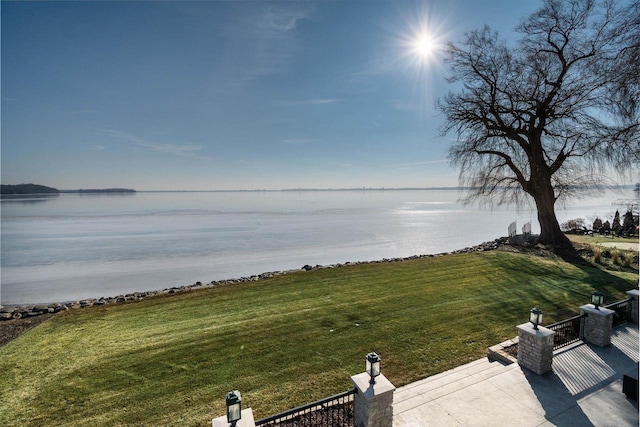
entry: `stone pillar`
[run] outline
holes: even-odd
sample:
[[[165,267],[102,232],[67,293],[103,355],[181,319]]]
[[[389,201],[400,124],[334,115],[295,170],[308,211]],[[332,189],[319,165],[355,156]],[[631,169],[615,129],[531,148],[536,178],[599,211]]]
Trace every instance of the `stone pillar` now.
[[[518,350],[517,359],[519,365],[530,370],[539,375],[543,374],[552,370],[553,349],[555,332],[538,325],[538,329],[534,329],[532,324],[529,322],[518,326]]]
[[[626,292],[631,300],[631,322],[638,324],[639,322],[639,296],[640,290],[634,289]]]
[[[255,423],[253,414],[251,408],[241,410],[241,419],[236,423],[236,427],[255,427]],[[212,420],[212,427],[229,427],[229,423],[228,423],[226,415],[219,417]]]
[[[366,372],[350,377],[353,383],[357,389],[357,393],[354,397],[354,427],[391,427],[393,422],[393,395],[396,387],[382,374],[377,377],[374,385],[369,384],[370,377]]]
[[[613,317],[614,311],[603,307],[596,308],[593,304],[588,304],[580,307],[581,314],[585,315],[584,322],[583,340],[588,343],[590,343],[600,347],[610,346],[613,327]]]

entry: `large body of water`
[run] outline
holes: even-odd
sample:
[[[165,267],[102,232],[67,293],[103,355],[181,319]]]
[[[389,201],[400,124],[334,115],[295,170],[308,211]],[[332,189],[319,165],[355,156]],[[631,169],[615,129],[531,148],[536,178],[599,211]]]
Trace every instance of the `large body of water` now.
[[[516,221],[519,232],[524,223],[531,221],[534,234],[539,232],[535,211],[528,208],[518,211],[512,207],[491,210],[464,206],[457,202],[460,195],[457,190],[395,190],[389,191],[211,192],[108,194],[63,194],[53,197],[2,198],[1,259],[1,283],[0,304],[19,304],[67,301],[128,293],[252,275],[268,271],[296,269],[306,265],[340,263],[446,252],[474,245],[506,235],[509,223]],[[591,221],[597,215],[611,220],[617,207],[611,203],[616,199],[635,197],[631,190],[578,200],[558,212],[559,221],[580,217]]]

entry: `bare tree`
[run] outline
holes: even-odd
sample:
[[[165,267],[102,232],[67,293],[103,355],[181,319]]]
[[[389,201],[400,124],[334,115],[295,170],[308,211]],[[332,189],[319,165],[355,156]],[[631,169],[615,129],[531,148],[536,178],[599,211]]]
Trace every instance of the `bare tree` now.
[[[639,130],[637,98],[640,78],[637,59],[640,38],[637,23],[640,10],[637,0],[622,8],[610,1],[598,4],[590,0],[546,0],[541,9],[521,21],[517,28],[522,37],[511,47],[488,27],[467,33],[465,41],[459,45],[448,44],[447,59],[451,69],[449,81],[460,84],[459,91],[449,93],[436,104],[446,118],[443,136],[455,130],[458,139],[449,149],[449,160],[460,169],[460,185],[469,188],[466,201],[482,199],[497,203],[512,202],[520,203],[530,196],[536,205],[541,231],[540,240],[558,249],[570,248],[571,244],[560,228],[555,213],[556,200],[572,195],[578,187],[601,185],[612,167],[618,171],[631,170],[640,160]]]

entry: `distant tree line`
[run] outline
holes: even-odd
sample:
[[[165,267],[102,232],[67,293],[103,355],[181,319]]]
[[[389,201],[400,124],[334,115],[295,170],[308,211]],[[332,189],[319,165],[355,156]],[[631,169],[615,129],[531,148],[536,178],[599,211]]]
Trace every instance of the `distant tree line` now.
[[[30,183],[31,184],[5,185],[0,185],[0,193],[3,194],[57,194],[61,192],[58,189]]]
[[[596,217],[589,231],[583,218],[571,219],[561,224],[561,228],[565,233],[582,234],[597,233],[603,235],[612,235],[622,237],[627,237],[639,234],[638,233],[639,219],[638,215],[634,215],[632,211],[628,210],[622,217],[617,209],[611,223],[608,219],[603,222],[601,218]]]
[[[108,188],[106,189],[89,189],[67,190],[61,190],[60,193],[135,193],[136,191],[132,189],[120,188]]]
[[[13,195],[45,194],[76,193],[135,193],[136,191],[132,189],[120,188],[94,189],[63,190],[59,190],[55,188],[34,184],[20,184],[18,185],[1,185],[0,194]]]

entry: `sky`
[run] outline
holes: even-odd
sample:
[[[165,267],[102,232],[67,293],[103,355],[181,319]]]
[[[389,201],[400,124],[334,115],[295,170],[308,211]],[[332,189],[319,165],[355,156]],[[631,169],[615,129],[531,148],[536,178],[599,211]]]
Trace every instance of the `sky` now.
[[[237,190],[307,188],[392,188],[457,186],[458,171],[447,163],[447,148],[456,134],[441,135],[443,117],[435,110],[435,101],[456,88],[446,82],[447,66],[443,61],[442,44],[462,40],[465,32],[487,25],[514,40],[517,22],[541,6],[541,1],[486,0],[364,1],[203,1],[1,2],[1,176],[3,184],[35,183],[62,189],[126,187],[138,190]]]

